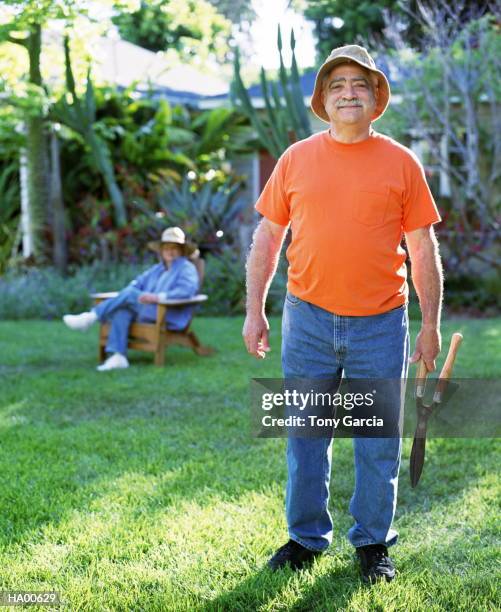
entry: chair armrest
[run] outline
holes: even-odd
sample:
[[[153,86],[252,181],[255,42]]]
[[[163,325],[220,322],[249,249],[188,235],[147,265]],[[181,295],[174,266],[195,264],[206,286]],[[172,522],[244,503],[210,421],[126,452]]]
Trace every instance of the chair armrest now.
[[[198,294],[191,298],[181,299],[167,299],[159,301],[158,303],[163,305],[170,306],[178,306],[194,304],[202,303],[208,299],[208,296],[205,294]]]
[[[197,294],[191,298],[179,299],[169,299],[161,300],[157,303],[166,306],[181,306],[193,304],[198,304],[203,302],[207,300],[209,297],[205,294]],[[89,295],[95,300],[99,301],[112,298],[117,296],[119,292],[115,291],[116,292],[109,292],[93,293]]]
[[[114,291],[112,292],[108,292],[94,293],[90,294],[90,297],[94,299],[100,299],[100,300],[113,298],[117,296],[119,292],[118,291]]]

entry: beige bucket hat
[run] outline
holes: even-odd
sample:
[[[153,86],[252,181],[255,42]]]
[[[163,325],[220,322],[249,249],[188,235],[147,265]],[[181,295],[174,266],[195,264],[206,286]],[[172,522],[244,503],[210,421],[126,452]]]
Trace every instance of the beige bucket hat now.
[[[153,241],[148,243],[148,247],[152,250],[158,253],[161,249],[161,246],[166,243],[174,243],[182,246],[183,255],[190,257],[196,256],[198,252],[197,246],[193,243],[187,240],[184,231],[178,227],[169,227],[162,232],[161,237],[159,241]]]
[[[316,77],[314,89],[310,104],[313,111],[319,118],[328,123],[331,123],[322,102],[322,85],[323,77],[329,73],[337,64],[353,62],[374,73],[378,79],[378,92],[375,111],[373,121],[377,120],[385,111],[389,103],[391,94],[388,80],[384,73],[377,68],[374,61],[365,48],[358,45],[347,45],[333,49],[329,56],[322,65],[319,70]]]

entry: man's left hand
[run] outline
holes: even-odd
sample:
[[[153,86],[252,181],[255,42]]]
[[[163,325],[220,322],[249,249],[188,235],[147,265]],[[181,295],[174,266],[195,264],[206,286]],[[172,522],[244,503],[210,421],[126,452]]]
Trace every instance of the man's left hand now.
[[[410,363],[416,363],[422,358],[429,373],[436,370],[436,365],[435,361],[441,350],[441,336],[439,328],[433,325],[423,324],[421,329],[417,336],[414,352],[410,359]]]
[[[152,293],[148,293],[144,292],[139,296],[138,300],[140,303],[147,304],[154,304],[158,303],[158,297],[156,294]]]

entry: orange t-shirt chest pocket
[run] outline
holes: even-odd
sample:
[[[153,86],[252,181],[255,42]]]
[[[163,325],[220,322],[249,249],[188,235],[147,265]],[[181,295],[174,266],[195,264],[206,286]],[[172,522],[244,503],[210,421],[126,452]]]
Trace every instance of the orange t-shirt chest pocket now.
[[[356,192],[354,206],[352,210],[354,220],[367,226],[377,226],[384,223],[389,203],[389,188],[377,190],[360,190]]]

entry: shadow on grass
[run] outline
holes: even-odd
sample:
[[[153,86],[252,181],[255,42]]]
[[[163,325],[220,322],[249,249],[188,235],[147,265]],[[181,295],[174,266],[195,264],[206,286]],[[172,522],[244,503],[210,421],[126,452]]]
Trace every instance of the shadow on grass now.
[[[243,612],[260,609],[273,605],[273,601],[282,597],[288,589],[293,588],[302,592],[299,600],[287,607],[289,610],[309,612],[316,610],[339,609],[340,602],[348,602],[354,593],[364,587],[358,576],[358,570],[353,562],[348,561],[344,566],[328,569],[313,579],[308,568],[295,573],[289,568],[285,568],[276,572],[272,572],[265,566],[241,582],[235,587],[203,605],[200,609],[204,612],[238,611]],[[328,564],[329,554],[322,556],[322,562]],[[286,609],[283,602],[277,609]],[[312,570],[318,565],[314,563]]]
[[[331,610],[363,610],[438,609],[442,610],[467,609],[497,609],[497,577],[494,572],[485,573],[482,568],[490,569],[496,564],[495,529],[493,524],[492,542],[487,542],[480,537],[466,544],[465,533],[415,543],[416,550],[407,550],[405,555],[400,554],[398,546],[391,550],[397,569],[396,581],[389,584],[383,581],[375,585],[367,585],[362,582],[356,557],[343,554],[331,562],[329,552],[322,557],[314,576],[306,570],[295,574],[288,568],[272,574],[268,569],[262,569],[243,580],[239,584],[199,608],[205,612],[234,610],[285,609],[297,612],[307,612]],[[394,607],[385,608],[391,602]]]

